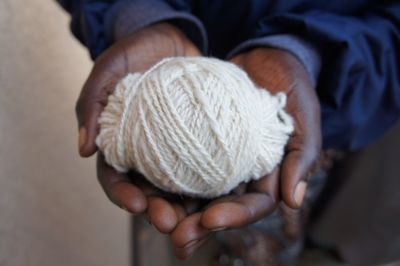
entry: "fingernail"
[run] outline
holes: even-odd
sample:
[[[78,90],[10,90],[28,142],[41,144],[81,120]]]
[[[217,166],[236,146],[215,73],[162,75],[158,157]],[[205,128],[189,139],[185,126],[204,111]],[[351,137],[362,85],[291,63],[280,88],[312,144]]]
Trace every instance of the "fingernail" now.
[[[209,230],[213,232],[221,231],[227,229],[227,227],[219,227],[217,228]]]
[[[83,127],[82,126],[79,130],[79,152],[82,153],[82,151],[87,139],[87,133],[85,128]]]
[[[294,195],[294,199],[297,205],[297,207],[300,207],[302,204],[304,197],[307,186],[307,183],[304,181],[300,181],[297,185]]]
[[[198,239],[193,239],[195,240],[192,240],[182,247],[184,248],[188,248],[197,243],[198,241]]]

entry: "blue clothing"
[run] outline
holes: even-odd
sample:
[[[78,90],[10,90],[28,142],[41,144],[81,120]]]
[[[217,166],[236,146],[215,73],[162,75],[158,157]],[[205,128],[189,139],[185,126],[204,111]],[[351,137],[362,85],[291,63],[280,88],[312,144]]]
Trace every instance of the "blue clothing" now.
[[[93,59],[112,44],[115,37],[128,34],[153,23],[161,21],[170,21],[183,30],[186,34],[205,54],[223,59],[254,46],[270,46],[288,50],[299,58],[314,81],[321,104],[323,144],[325,148],[334,148],[350,150],[359,149],[382,135],[396,122],[400,114],[400,1],[370,0],[359,0],[349,1],[341,0],[323,1],[301,0],[282,1],[266,0],[128,0],[58,0],[72,16],[71,28],[75,36],[88,47]]]

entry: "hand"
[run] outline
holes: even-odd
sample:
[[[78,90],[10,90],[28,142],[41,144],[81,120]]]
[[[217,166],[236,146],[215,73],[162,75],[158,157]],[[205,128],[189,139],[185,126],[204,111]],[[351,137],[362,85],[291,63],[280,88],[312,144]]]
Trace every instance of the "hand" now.
[[[308,178],[311,174],[319,156],[321,145],[320,120],[320,112],[318,99],[303,65],[292,55],[282,50],[263,48],[257,48],[234,57],[232,61],[245,70],[253,81],[261,88],[266,88],[274,94],[282,91],[288,94],[286,110],[293,118],[295,125],[295,129],[286,147],[286,153],[280,166],[275,169],[273,173],[258,180],[243,185],[233,193],[212,202],[201,212],[194,213],[181,221],[171,235],[174,245],[175,254],[181,258],[187,258],[215,231],[246,226],[266,216],[274,210],[281,199],[291,208],[300,208],[306,189]]]
[[[317,96],[306,71],[301,63],[291,54],[282,50],[263,48],[259,48],[235,57],[232,61],[242,67],[249,75],[252,80],[259,86],[267,89],[274,94],[278,92],[285,92],[287,95],[287,103],[286,110],[293,118],[295,127],[294,132],[288,142],[286,148],[286,152],[279,170],[280,180],[281,184],[280,191],[282,198],[287,205],[292,208],[300,208],[306,188],[307,180],[311,174],[315,167],[321,151],[320,107]]]
[[[107,103],[108,95],[112,93],[117,82],[127,74],[131,72],[143,72],[165,57],[178,56],[199,56],[200,52],[177,28],[166,23],[160,23],[146,28],[131,35],[118,40],[96,60],[93,68],[80,94],[76,107],[79,129],[79,151],[82,157],[89,157],[97,151],[95,140],[99,130],[97,120]],[[184,209],[181,205],[169,202],[164,198],[164,194],[147,183],[141,181],[140,174],[132,173],[136,177],[130,178],[124,174],[119,173],[105,163],[103,155],[99,152],[97,164],[97,176],[105,192],[112,202],[124,209],[135,214],[140,214],[146,210],[150,221],[162,232],[168,232],[174,228],[178,220],[179,211]]]

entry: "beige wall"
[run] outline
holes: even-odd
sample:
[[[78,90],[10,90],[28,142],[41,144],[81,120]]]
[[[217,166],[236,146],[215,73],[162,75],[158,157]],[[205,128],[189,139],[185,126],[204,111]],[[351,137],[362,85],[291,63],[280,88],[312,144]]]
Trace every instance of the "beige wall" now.
[[[73,107],[81,86],[91,67],[91,63],[86,52],[68,32],[68,17],[53,1],[33,0],[0,0],[0,266],[40,265],[44,266],[61,265],[97,265],[129,265],[129,236],[130,232],[127,214],[112,205],[103,194],[96,180],[93,160],[78,158],[76,148],[77,131]]]

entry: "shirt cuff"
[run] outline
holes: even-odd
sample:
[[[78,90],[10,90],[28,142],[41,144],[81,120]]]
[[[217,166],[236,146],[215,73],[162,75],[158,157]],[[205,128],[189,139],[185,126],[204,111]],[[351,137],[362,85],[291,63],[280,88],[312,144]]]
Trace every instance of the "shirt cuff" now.
[[[143,0],[122,0],[113,6],[106,19],[106,33],[109,43],[111,43],[120,38],[128,35],[152,24],[163,21],[169,21],[182,30],[189,39],[204,53],[207,51],[207,35],[204,27],[200,20],[188,12],[176,10],[166,3],[161,1]]]
[[[270,47],[285,50],[293,55],[302,63],[306,70],[314,86],[314,88],[317,83],[318,77],[320,71],[321,63],[321,59],[316,48],[314,46],[298,37],[290,34],[281,34],[277,35],[274,35],[252,39],[244,42],[239,45],[230,52],[228,56],[230,58],[250,48],[262,46]]]

